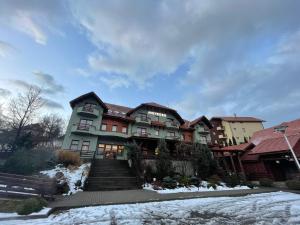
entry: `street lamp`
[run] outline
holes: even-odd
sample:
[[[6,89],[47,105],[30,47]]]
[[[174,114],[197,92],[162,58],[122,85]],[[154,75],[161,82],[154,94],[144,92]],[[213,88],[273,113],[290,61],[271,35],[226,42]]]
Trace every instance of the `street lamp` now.
[[[295,153],[286,135],[285,136],[285,132],[288,126],[284,125],[282,125],[274,128],[275,132],[282,133],[286,142],[287,142],[287,144],[291,152],[297,167],[300,173],[300,165]]]

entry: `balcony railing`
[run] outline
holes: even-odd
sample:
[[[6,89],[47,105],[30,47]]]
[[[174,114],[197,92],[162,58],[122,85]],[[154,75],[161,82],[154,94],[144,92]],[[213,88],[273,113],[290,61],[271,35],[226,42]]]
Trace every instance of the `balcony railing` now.
[[[208,133],[211,131],[208,129],[203,127],[199,129],[199,133]]]
[[[135,132],[134,131],[133,136],[146,137],[152,136],[151,135],[151,133],[145,132]]]
[[[178,128],[179,128],[180,125],[178,125],[180,124],[174,121],[166,121],[165,123],[167,127]]]
[[[95,134],[96,130],[96,127],[92,125],[86,124],[82,124],[78,123],[80,124],[73,124],[71,131],[71,132],[76,133],[84,133]]]
[[[181,138],[181,137],[176,135],[174,136],[167,135],[165,138],[167,139],[176,140],[180,140]]]
[[[79,107],[77,110],[78,114],[80,114],[84,116],[93,117],[98,117],[99,115],[99,110],[94,107],[96,106],[81,106],[83,107]]]
[[[135,116],[135,121],[139,123],[144,123],[151,124],[151,118],[144,116],[137,116],[136,118]]]

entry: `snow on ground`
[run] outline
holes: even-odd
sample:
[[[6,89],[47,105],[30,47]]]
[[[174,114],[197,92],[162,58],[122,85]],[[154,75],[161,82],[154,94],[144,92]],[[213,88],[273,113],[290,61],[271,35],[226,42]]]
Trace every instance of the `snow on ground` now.
[[[240,186],[240,185],[233,188],[229,187],[228,187],[223,183],[220,184],[222,185],[217,186],[216,189],[211,188],[213,187],[208,188],[207,185],[209,184],[205,181],[202,181],[201,185],[199,188],[195,186],[185,187],[180,187],[173,189],[169,189],[155,190],[151,184],[144,184],[146,185],[142,188],[146,190],[156,191],[157,193],[164,194],[172,193],[187,192],[198,192],[215,191],[236,190],[247,189],[251,189],[247,186]]]
[[[41,173],[48,176],[52,178],[54,178],[56,173],[58,172],[62,172],[63,173],[70,188],[70,190],[68,194],[75,193],[81,190],[76,187],[75,184],[78,180],[81,180],[82,187],[88,175],[88,172],[90,167],[90,163],[87,163],[83,164],[79,167],[75,169],[70,169],[66,168],[61,165],[57,165],[54,169],[42,171],[39,173]]]
[[[1,213],[0,211],[0,219],[13,217],[23,217],[23,215],[19,215],[16,213]],[[45,215],[52,209],[50,208],[43,208],[41,211],[32,213],[29,215]]]
[[[231,224],[300,224],[300,195],[286,192],[274,192],[272,193],[256,194],[239,197],[225,197],[205,198],[147,203],[89,207],[73,209],[54,215],[44,219],[37,219],[33,221],[2,221],[2,225],[30,225],[34,222],[35,225],[52,225],[57,224],[61,225],[78,224],[91,224],[95,225],[124,224],[132,225],[147,224],[187,224],[191,225],[196,224],[210,224],[208,225]]]

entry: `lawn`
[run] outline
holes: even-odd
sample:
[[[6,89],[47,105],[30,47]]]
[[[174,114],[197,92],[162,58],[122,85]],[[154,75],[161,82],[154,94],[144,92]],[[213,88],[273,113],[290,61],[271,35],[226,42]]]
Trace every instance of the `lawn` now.
[[[72,209],[49,217],[45,219],[39,219],[32,221],[12,221],[2,222],[3,225],[28,225],[34,223],[36,225],[44,224],[48,225],[57,224],[63,225],[72,224],[126,224],[130,225],[141,224],[185,224],[189,225],[198,224],[294,224],[300,224],[300,195],[291,193],[281,192],[276,192],[272,193],[256,194],[240,197],[226,197],[206,198],[148,203],[91,207]]]

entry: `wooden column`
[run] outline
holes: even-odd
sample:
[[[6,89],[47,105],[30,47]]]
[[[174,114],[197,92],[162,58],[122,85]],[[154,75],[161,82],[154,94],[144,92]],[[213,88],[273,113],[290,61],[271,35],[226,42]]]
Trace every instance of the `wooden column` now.
[[[235,173],[237,173],[235,165],[233,160],[232,153],[230,153],[230,159]]]
[[[240,158],[240,152],[238,152],[237,155],[238,160],[241,171],[244,176],[245,176],[245,172]]]
[[[222,157],[223,155],[222,159],[224,163],[225,169],[227,172],[230,172],[229,169],[226,159],[225,155],[224,157],[224,152],[222,152]]]

